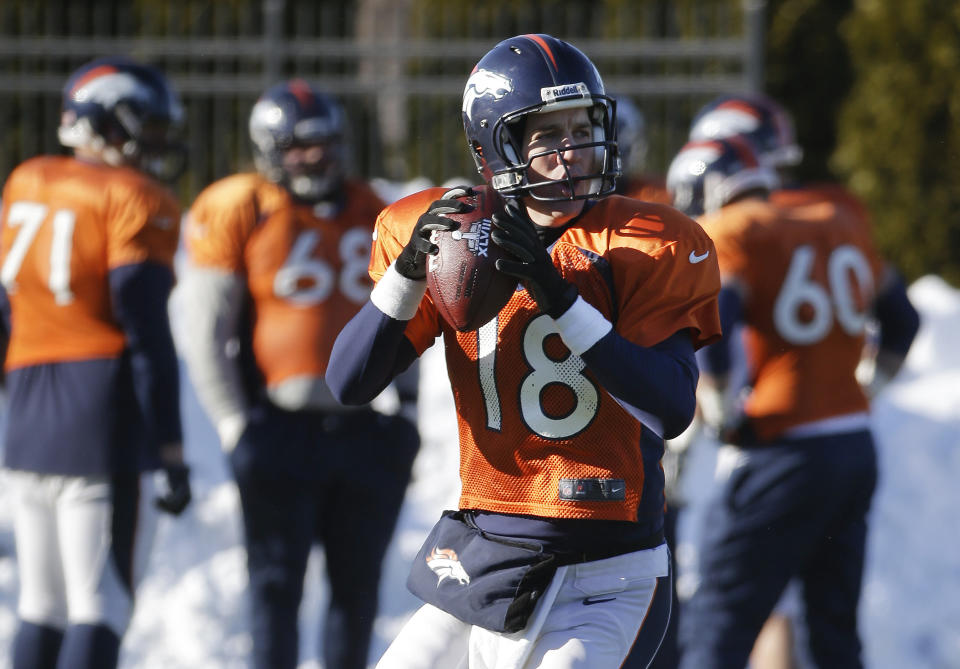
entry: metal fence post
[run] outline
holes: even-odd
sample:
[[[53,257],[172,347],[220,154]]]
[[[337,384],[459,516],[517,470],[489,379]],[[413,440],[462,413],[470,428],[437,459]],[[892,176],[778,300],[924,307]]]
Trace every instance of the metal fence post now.
[[[744,65],[746,77],[750,89],[757,92],[762,92],[764,87],[765,44],[766,32],[766,0],[743,0],[745,20],[745,31],[747,52]]]
[[[263,18],[264,22],[263,41],[263,65],[262,69],[263,89],[280,79],[281,73],[281,60],[282,56],[279,48],[284,39],[283,35],[284,31],[283,22],[286,0],[263,0]]]

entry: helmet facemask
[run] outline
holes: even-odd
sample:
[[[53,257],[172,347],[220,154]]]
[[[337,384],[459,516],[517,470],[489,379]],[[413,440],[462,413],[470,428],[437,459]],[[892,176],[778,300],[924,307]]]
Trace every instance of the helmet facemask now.
[[[177,96],[161,73],[153,68],[121,59],[105,58],[90,63],[73,74],[64,89],[63,110],[58,135],[61,144],[95,156],[108,165],[134,167],[162,181],[171,182],[181,175],[186,166],[186,150],[181,138],[183,111]]]
[[[494,146],[501,160],[507,167],[493,173],[490,181],[492,186],[504,196],[527,197],[543,202],[595,199],[614,192],[617,178],[620,174],[620,163],[614,127],[614,102],[606,96],[591,96],[543,104],[522,109],[498,119],[493,128]],[[560,148],[532,153],[524,160],[523,138],[527,120],[531,115],[583,107],[587,108],[592,128],[592,141],[573,144]],[[565,178],[531,182],[529,170],[533,160],[555,154],[559,163],[564,167]],[[586,174],[574,176],[563,155],[566,151],[592,149],[593,164]],[[584,182],[590,184],[585,192],[578,195],[576,186]],[[568,195],[551,195],[558,185],[563,187]]]
[[[524,34],[503,40],[478,61],[465,84],[461,110],[467,141],[478,170],[484,180],[504,197],[549,202],[595,199],[614,192],[616,179],[620,172],[620,161],[616,143],[615,102],[606,94],[601,77],[588,57],[571,44],[545,34]],[[583,165],[584,155],[576,155],[581,164],[574,169],[559,150],[553,153],[561,160],[550,169],[550,181],[536,181],[543,159],[551,152],[528,155],[536,146],[522,146],[529,119],[538,115],[573,108],[585,108],[592,127],[590,138],[578,130],[563,151],[593,152],[596,165]],[[531,171],[531,160],[538,161]],[[559,185],[563,194],[555,193]]]
[[[331,199],[339,190],[344,180],[346,154],[342,112],[326,99],[318,110],[293,102],[287,93],[289,89],[282,85],[266,94],[254,107],[250,119],[250,135],[253,143],[256,168],[264,177],[287,188],[298,199],[311,204]]]

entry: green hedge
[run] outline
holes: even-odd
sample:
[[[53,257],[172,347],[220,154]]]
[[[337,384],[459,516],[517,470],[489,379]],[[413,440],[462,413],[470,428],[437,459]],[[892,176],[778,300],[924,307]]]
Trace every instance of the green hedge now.
[[[793,110],[806,155],[800,176],[807,179],[833,178],[845,183],[866,202],[873,215],[878,243],[883,251],[911,280],[926,274],[938,274],[955,285],[960,285],[960,3],[937,0],[835,0],[774,0],[769,3],[767,90]]]

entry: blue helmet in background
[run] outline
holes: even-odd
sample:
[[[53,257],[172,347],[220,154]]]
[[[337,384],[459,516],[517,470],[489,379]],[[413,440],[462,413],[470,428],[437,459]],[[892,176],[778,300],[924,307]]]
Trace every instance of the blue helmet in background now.
[[[601,77],[592,62],[578,49],[566,42],[545,34],[526,34],[502,41],[480,59],[467,81],[463,95],[462,114],[467,141],[478,170],[484,180],[502,195],[508,197],[528,196],[544,201],[597,198],[613,192],[620,167],[615,128],[615,103],[605,92]],[[527,172],[530,162],[524,159],[521,143],[527,115],[579,107],[586,108],[593,126],[593,141],[567,148],[595,148],[596,171],[588,175],[568,178],[570,197],[548,197],[537,191],[558,182],[529,183]],[[583,195],[574,195],[574,181],[589,181],[589,192]]]
[[[646,165],[646,158],[648,151],[646,120],[644,113],[630,97],[623,95],[615,95],[616,105],[616,136],[619,154],[621,158],[621,167],[624,175],[640,173]]]
[[[789,167],[799,164],[802,159],[802,149],[797,143],[794,121],[785,108],[767,96],[759,93],[749,93],[737,95],[725,95],[714,99],[699,110],[692,121],[689,136],[690,141],[721,139],[737,135],[745,136],[755,147],[762,161],[775,168]]]
[[[340,104],[332,97],[301,79],[294,79],[273,86],[263,93],[253,107],[249,121],[249,131],[253,146],[255,164],[258,171],[269,180],[282,184],[300,199],[313,202],[328,198],[341,184],[345,174],[345,118]],[[313,163],[285,164],[284,155],[291,148],[317,146],[324,146],[323,156]]]
[[[774,167],[760,162],[758,153],[748,140],[739,135],[724,139],[688,142],[673,159],[667,172],[666,185],[673,201],[673,206],[692,217],[716,211],[744,193],[756,190],[768,192],[777,188],[780,182]]]
[[[159,69],[121,57],[103,57],[90,62],[77,69],[68,79],[63,89],[61,117],[58,138],[61,144],[74,149],[81,148],[97,152],[107,164],[132,166],[162,180],[171,181],[181,174],[186,164],[186,151],[181,139],[184,115],[182,106],[176,93]]]

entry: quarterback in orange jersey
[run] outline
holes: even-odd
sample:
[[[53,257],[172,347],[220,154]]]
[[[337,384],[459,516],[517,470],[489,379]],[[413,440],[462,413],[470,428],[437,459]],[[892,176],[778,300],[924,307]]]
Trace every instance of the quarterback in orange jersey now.
[[[394,527],[420,439],[408,417],[380,415],[367,406],[345,408],[332,398],[324,379],[334,338],[367,299],[372,285],[367,273],[374,222],[383,205],[367,184],[346,177],[345,117],[338,101],[300,79],[271,86],[255,104],[249,121],[258,172],[228,176],[205,189],[191,207],[184,232],[188,260],[174,299],[190,328],[179,343],[195,388],[229,456],[241,497],[252,602],[253,666],[259,669],[294,669],[298,660],[298,612],[311,545],[323,544],[331,595],[325,621],[322,650],[326,667],[365,668],[376,607],[381,564]],[[415,385],[398,388],[407,409],[415,408]]]
[[[433,231],[457,227],[445,214],[464,211],[463,189],[423,191],[389,206],[378,219],[369,272],[377,282],[370,300],[337,338],[326,377],[334,394],[348,405],[366,401],[441,336],[459,421],[461,497],[458,510],[443,513],[414,562],[407,586],[425,602],[380,660],[379,667],[619,667],[632,649],[648,663],[658,648],[670,614],[671,575],[663,531],[663,474],[659,464],[665,438],[679,434],[692,420],[698,371],[693,351],[720,335],[716,298],[720,280],[712,241],[695,222],[670,207],[612,195],[619,169],[612,103],[592,62],[574,46],[547,35],[531,34],[504,40],[481,59],[466,82],[462,108],[465,131],[481,176],[505,201],[506,213],[493,215],[491,240],[507,252],[496,268],[517,279],[518,289],[497,316],[474,332],[456,332],[441,319],[426,290],[427,258],[438,249],[429,239]]]
[[[132,613],[135,586],[142,576],[156,523],[156,507],[178,515],[191,500],[188,472],[183,460],[176,357],[167,316],[167,298],[173,282],[172,259],[178,241],[180,209],[171,192],[159,182],[177,175],[165,169],[183,164],[177,138],[182,112],[173,90],[157,69],[119,58],[104,58],[82,66],[64,86],[60,139],[75,155],[34,157],[15,168],[4,185],[0,215],[0,277],[4,322],[9,338],[4,365],[8,402],[4,464],[10,471],[19,575],[18,629],[12,652],[12,666],[19,669],[63,667],[116,667],[121,640]],[[152,472],[162,468],[166,471],[165,490],[155,497]]]
[[[742,327],[748,384],[742,406],[712,413],[720,416],[719,436],[729,444],[721,461],[732,462],[732,471],[708,509],[700,555],[699,586],[680,618],[683,669],[743,668],[761,629],[791,579],[799,584],[805,611],[798,622],[806,627],[810,656],[818,667],[860,667],[861,663],[856,621],[866,539],[866,518],[876,481],[876,457],[869,427],[869,402],[855,374],[863,353],[868,319],[878,320],[881,351],[902,363],[919,324],[901,281],[890,281],[861,214],[838,200],[783,207],[769,200],[779,181],[772,167],[762,162],[745,136],[722,139],[687,143],[671,164],[667,182],[678,206],[698,219],[716,243],[723,283],[719,307],[725,333]],[[730,371],[731,347],[742,340],[734,336],[701,351],[702,385],[723,393]]]

